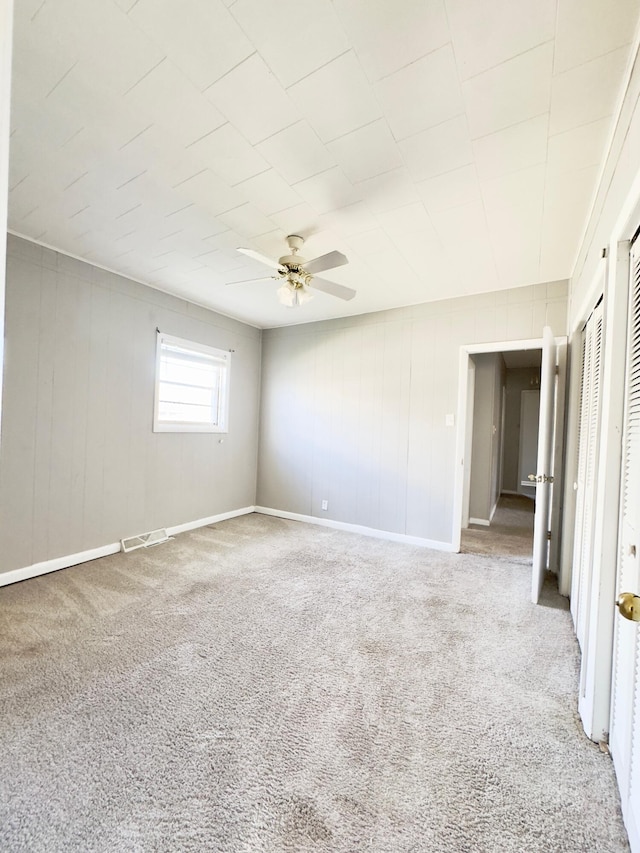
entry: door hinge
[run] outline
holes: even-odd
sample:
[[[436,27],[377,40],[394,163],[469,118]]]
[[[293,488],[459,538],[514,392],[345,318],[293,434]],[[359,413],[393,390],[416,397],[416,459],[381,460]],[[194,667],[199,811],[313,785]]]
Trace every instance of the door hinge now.
[[[559,375],[560,371],[559,365],[556,365],[555,368],[555,374],[556,376]]]
[[[547,534],[546,539],[550,541],[552,537],[552,535],[551,531],[547,531]]]

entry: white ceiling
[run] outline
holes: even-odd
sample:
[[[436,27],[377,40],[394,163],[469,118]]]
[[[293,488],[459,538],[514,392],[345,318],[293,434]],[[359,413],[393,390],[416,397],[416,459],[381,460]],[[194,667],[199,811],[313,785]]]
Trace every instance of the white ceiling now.
[[[10,180],[10,229],[22,235],[264,328],[566,278],[570,275],[609,135],[639,14],[639,0],[277,0],[20,0],[16,3]],[[277,303],[275,281],[226,287],[224,283],[261,274],[265,268],[235,251],[246,245],[277,259],[285,250],[284,237],[292,232],[305,236],[307,259],[337,248],[349,257],[350,265],[322,275],[358,290],[355,300],[346,303],[321,293],[301,308],[289,309]]]

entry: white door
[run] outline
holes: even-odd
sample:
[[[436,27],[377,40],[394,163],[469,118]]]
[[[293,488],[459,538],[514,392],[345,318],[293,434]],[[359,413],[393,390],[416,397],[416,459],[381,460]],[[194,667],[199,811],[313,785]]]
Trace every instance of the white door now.
[[[610,746],[620,790],[623,814],[633,853],[640,853],[640,623],[623,617],[621,608],[615,619],[610,736]],[[639,598],[635,600],[636,615],[640,609],[640,252],[636,248],[631,255],[631,274],[627,355],[620,520],[616,594],[631,593]]]
[[[539,430],[538,438],[537,471],[531,477],[536,483],[536,500],[534,522],[533,564],[532,575],[532,602],[538,604],[544,579],[544,574],[548,564],[551,498],[553,459],[554,418],[555,414],[557,350],[555,338],[550,327],[546,326],[543,331],[542,363],[541,368]]]
[[[600,301],[588,319],[583,332],[582,347],[582,378],[580,392],[580,413],[578,425],[578,457],[575,534],[572,569],[571,611],[583,655],[589,654],[586,646],[589,635],[589,615],[591,611],[593,545],[595,521],[595,495],[597,487],[598,450],[600,431],[603,330],[603,301]]]

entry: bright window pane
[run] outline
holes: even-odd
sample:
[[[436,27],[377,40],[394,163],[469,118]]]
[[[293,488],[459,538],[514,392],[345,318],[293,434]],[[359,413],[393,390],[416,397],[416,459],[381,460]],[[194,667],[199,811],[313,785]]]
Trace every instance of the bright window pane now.
[[[210,408],[177,403],[165,402],[160,401],[160,406],[159,415],[161,420],[173,422],[194,423],[206,424],[211,421],[211,413]]]
[[[161,381],[160,386],[160,402],[169,401],[204,406],[213,411],[217,398],[216,389],[195,387],[191,385],[183,385],[170,383]]]
[[[156,387],[156,408],[155,427],[161,430],[178,431],[187,430],[191,427],[200,430],[210,427],[212,431],[226,431],[225,419],[227,406],[229,353],[194,343],[192,349],[188,341],[161,335],[159,341],[159,366]]]

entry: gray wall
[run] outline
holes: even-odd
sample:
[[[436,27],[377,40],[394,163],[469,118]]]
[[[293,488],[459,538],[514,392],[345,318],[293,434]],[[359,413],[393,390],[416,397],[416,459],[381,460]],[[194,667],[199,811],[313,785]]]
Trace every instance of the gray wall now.
[[[263,336],[263,376],[257,505],[446,542],[452,542],[456,428],[445,425],[446,414],[456,412],[459,375],[459,347],[463,344],[539,337],[546,322],[561,334],[566,324],[566,282],[556,282],[336,320],[264,331]],[[321,500],[329,500],[328,512],[321,511]]]
[[[539,390],[540,368],[512,368],[507,370],[506,377],[506,406],[504,452],[503,465],[503,490],[515,492],[520,492],[518,477],[519,459],[521,403],[521,391],[526,390]],[[532,379],[538,379],[537,384],[532,384]]]
[[[118,541],[123,537],[163,526],[171,526],[254,504],[257,454],[261,336],[260,331],[189,303],[11,236],[8,248],[3,439],[0,448],[0,567],[1,573]],[[230,426],[229,435],[152,433],[156,329],[217,347],[234,350],[231,367]]]
[[[0,1],[0,235],[6,234],[8,209],[8,182],[10,135],[10,113],[12,64],[13,0]],[[6,243],[0,239],[0,442],[1,440],[2,391],[2,379],[4,355],[5,278],[6,270]]]
[[[469,509],[469,517],[480,520],[489,521],[498,500],[500,491],[499,475],[500,469],[501,414],[502,389],[504,382],[504,360],[499,352],[473,355],[475,366],[475,379]]]

